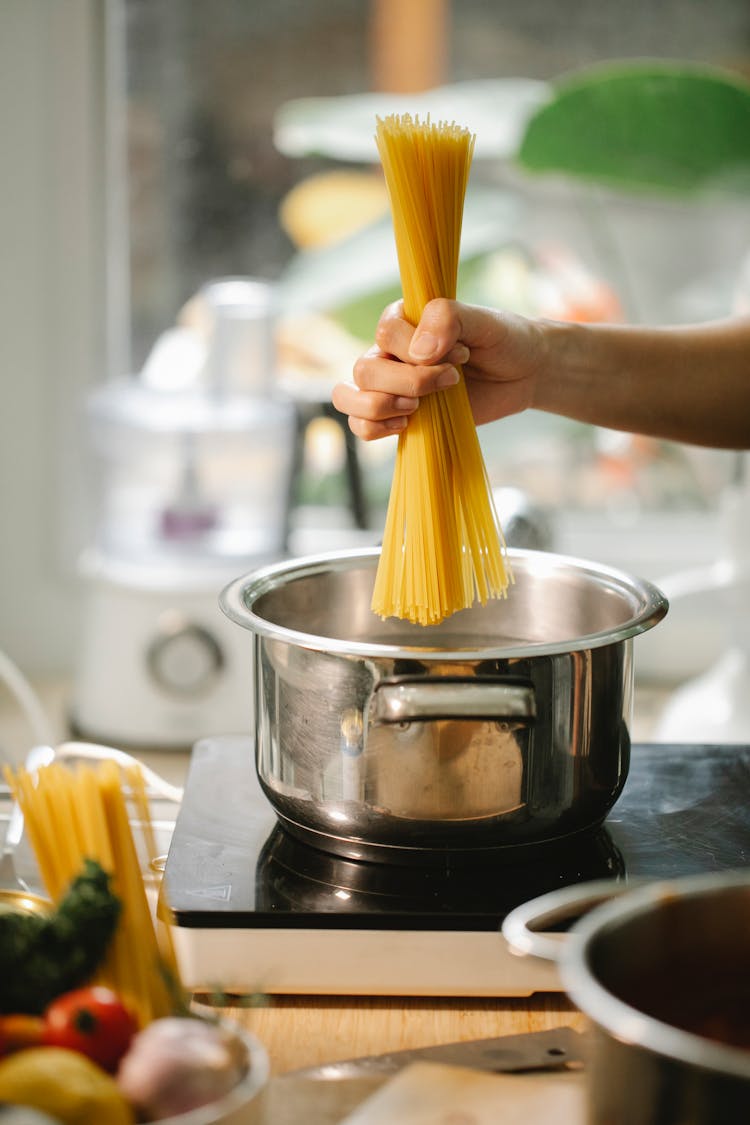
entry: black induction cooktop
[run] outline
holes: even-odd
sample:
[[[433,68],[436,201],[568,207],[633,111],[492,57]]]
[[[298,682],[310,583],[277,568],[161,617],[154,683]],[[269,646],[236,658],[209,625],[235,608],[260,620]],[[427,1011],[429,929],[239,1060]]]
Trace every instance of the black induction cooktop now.
[[[321,851],[292,837],[281,827],[256,778],[251,740],[224,736],[199,742],[194,748],[187,783],[166,866],[164,885],[175,925],[190,928],[281,928],[439,930],[495,930],[511,908],[557,887],[593,879],[661,878],[742,868],[750,855],[750,746],[640,744],[633,746],[629,776],[622,796],[602,826],[572,840],[547,845],[539,855],[516,862],[491,856],[480,860],[448,856],[438,865],[412,868],[344,859]]]

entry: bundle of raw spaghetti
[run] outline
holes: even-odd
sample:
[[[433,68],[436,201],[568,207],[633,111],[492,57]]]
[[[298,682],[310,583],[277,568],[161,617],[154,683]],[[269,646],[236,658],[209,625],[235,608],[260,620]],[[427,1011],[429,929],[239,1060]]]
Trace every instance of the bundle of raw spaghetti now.
[[[459,368],[459,383],[426,396],[400,436],[380,558],[372,599],[372,610],[382,617],[394,616],[425,625],[435,624],[456,611],[492,597],[505,596],[512,578],[463,375]],[[475,138],[463,127],[393,115],[377,121],[376,138],[390,199],[406,319],[417,325],[426,304],[435,297],[455,298],[464,202]]]
[[[6,769],[6,777],[24,816],[25,828],[34,852],[42,881],[53,903],[59,901],[88,859],[96,861],[111,877],[112,889],[122,905],[119,920],[105,961],[98,972],[96,980],[114,989],[137,1016],[141,1025],[174,1012],[182,997],[177,964],[168,929],[153,920],[127,805],[126,791],[134,802],[134,818],[140,822],[146,845],[153,859],[153,833],[146,790],[139,766],[122,769],[112,761],[104,761],[93,767],[81,765],[71,768],[55,762],[32,773],[21,769],[15,774]]]

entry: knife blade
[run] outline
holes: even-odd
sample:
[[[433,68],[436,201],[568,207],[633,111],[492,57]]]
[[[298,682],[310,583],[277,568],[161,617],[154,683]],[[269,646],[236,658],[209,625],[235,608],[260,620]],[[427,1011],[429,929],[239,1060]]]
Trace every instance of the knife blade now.
[[[584,1060],[585,1035],[570,1027],[562,1027],[551,1030],[456,1042],[369,1056],[354,1057],[289,1072],[285,1077],[322,1079],[332,1081],[396,1072],[414,1061],[433,1061],[445,1064],[463,1066],[496,1073],[518,1073],[526,1071],[561,1069],[571,1066],[582,1067]]]

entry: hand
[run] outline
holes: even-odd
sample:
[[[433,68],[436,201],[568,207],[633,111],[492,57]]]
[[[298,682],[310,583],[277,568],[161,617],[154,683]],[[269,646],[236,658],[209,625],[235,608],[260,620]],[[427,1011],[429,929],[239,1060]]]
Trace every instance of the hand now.
[[[543,324],[520,317],[441,298],[428,303],[416,329],[404,319],[401,301],[386,308],[376,329],[376,345],[356,361],[352,383],[337,384],[331,396],[336,409],[349,416],[350,430],[367,441],[402,431],[424,395],[458,381],[457,365],[461,365],[477,425],[533,406],[535,383],[545,351]]]

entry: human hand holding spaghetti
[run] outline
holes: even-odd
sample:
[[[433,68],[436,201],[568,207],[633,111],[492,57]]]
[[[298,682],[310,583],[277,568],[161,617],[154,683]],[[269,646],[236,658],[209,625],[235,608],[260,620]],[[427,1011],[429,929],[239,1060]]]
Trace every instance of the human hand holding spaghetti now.
[[[453,368],[450,383],[428,396],[409,428],[401,428],[370,609],[381,618],[395,617],[424,626],[437,624],[455,612],[491,598],[505,596],[512,577],[462,371]],[[455,123],[422,121],[407,114],[377,118],[376,139],[390,201],[406,321],[415,324],[435,298],[455,301],[464,200],[475,139],[469,131]]]
[[[461,364],[476,424],[480,424],[533,406],[535,376],[541,362],[544,339],[539,323],[517,316],[441,298],[429,302],[416,329],[404,318],[402,302],[396,302],[385,309],[376,329],[376,345],[358,360],[353,370],[354,382],[338,384],[333,391],[333,405],[348,416],[350,429],[366,442],[402,430],[425,394],[457,382],[456,364]]]
[[[533,319],[438,298],[427,305],[416,329],[404,319],[399,301],[385,310],[376,329],[376,345],[356,362],[353,383],[340,383],[333,391],[334,406],[348,416],[351,430],[367,442],[403,430],[424,396],[455,378],[454,364],[461,364],[475,421],[480,424],[531,408],[618,430],[717,448],[750,449],[750,317],[744,315],[709,323],[675,327],[655,327],[567,323]],[[418,351],[427,336],[428,347]]]

